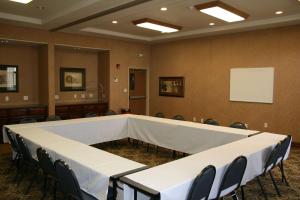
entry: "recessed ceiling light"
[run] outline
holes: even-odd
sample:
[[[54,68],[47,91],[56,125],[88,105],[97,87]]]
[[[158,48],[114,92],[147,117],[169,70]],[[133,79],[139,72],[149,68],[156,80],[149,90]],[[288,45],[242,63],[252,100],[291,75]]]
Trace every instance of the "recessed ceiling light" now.
[[[275,14],[278,15],[283,14],[283,11],[276,11]]]
[[[227,22],[231,22],[242,21],[249,17],[249,15],[233,7],[218,0],[219,1],[214,1],[202,4],[196,5],[195,8],[201,12],[220,19],[225,21]]]
[[[153,30],[162,32],[163,33],[169,33],[176,32],[182,29],[182,27],[174,25],[159,21],[147,18],[142,19],[133,21],[133,25],[134,23],[136,26],[144,28]]]
[[[27,4],[33,0],[9,0],[11,1],[20,3]]]
[[[168,10],[167,7],[163,7],[159,9],[162,11],[167,11]]]
[[[119,22],[115,20],[111,22],[114,24],[117,24]]]
[[[209,23],[210,26],[214,26],[216,24],[214,23]]]

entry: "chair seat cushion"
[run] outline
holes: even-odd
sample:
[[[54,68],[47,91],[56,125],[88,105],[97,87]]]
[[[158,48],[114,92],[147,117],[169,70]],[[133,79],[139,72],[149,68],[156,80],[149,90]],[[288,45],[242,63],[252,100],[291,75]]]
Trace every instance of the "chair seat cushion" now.
[[[96,200],[98,199],[93,196],[89,194],[82,190],[81,191],[83,199],[84,200]],[[112,187],[109,187],[107,198],[109,200],[111,200],[113,196],[113,192]]]

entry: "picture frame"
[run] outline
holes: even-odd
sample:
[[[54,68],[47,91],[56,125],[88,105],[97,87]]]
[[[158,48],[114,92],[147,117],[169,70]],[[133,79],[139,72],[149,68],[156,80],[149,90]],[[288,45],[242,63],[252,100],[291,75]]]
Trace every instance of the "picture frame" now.
[[[60,70],[60,90],[63,91],[84,91],[86,90],[85,85],[85,69],[83,68],[71,68],[61,67]]]
[[[159,77],[159,96],[180,97],[184,97],[185,84],[185,80],[184,77],[180,76],[181,77]]]
[[[0,93],[4,93],[17,92],[19,91],[19,84],[18,65],[0,65]]]

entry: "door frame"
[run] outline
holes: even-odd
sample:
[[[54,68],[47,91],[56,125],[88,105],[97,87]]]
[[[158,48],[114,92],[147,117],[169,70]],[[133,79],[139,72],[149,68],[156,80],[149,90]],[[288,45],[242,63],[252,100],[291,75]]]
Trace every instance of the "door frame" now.
[[[128,83],[128,109],[130,105],[129,92],[130,94],[130,79],[129,81],[130,71],[131,69],[144,70],[146,71],[146,115],[149,115],[149,68],[145,67],[141,67],[133,66],[131,67],[130,68],[129,66],[127,75]]]

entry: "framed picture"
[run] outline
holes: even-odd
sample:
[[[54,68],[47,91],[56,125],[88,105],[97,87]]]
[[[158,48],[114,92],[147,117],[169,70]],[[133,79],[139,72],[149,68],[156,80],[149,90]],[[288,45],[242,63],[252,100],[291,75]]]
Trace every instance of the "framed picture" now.
[[[159,95],[161,96],[180,97],[184,97],[184,77],[159,77]]]
[[[85,91],[85,69],[83,68],[60,68],[60,90],[63,91]]]
[[[11,92],[18,92],[18,66],[16,65],[0,65],[0,92],[4,93]]]

